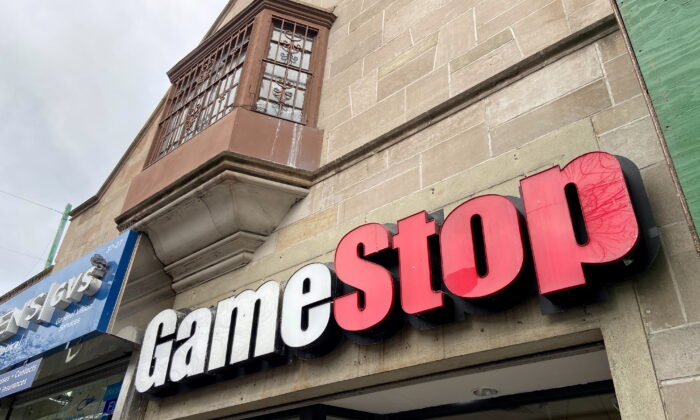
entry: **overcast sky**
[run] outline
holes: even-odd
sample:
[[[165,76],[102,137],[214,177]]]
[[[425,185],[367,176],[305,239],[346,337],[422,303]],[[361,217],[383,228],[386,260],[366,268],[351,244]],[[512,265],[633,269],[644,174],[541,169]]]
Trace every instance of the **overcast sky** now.
[[[7,192],[61,211],[70,202],[74,207],[95,194],[170,85],[165,72],[197,45],[228,0],[104,0],[96,1],[60,0],[0,0],[0,225],[0,296],[42,269],[61,216],[56,212],[10,197]]]

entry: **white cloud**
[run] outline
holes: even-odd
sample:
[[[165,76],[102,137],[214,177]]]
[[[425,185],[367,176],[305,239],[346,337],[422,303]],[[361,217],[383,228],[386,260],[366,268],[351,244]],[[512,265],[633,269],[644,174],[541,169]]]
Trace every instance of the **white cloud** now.
[[[37,201],[61,211],[68,202],[76,205],[95,194],[170,85],[165,72],[197,45],[225,4],[227,0],[135,0],[82,2],[66,1],[20,1],[0,3],[0,189]],[[44,264],[39,260],[9,251],[45,258],[61,215],[0,194],[0,295],[40,271]]]

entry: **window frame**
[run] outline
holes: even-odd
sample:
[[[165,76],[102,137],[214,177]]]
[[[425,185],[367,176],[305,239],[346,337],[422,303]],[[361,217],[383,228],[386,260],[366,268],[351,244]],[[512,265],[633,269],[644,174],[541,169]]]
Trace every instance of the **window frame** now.
[[[257,103],[259,94],[262,84],[267,54],[273,31],[273,19],[277,18],[307,26],[316,32],[316,38],[313,45],[309,68],[306,72],[309,74],[303,107],[302,121],[296,123],[313,127],[317,125],[321,89],[328,41],[327,31],[322,37],[323,27],[307,20],[283,13],[276,13],[271,10],[264,10],[260,17],[264,31],[262,35],[262,50],[259,56],[254,58],[258,67],[255,72],[256,78],[252,91],[248,97],[253,106]],[[255,111],[275,118],[280,118],[261,111]],[[291,122],[295,121],[284,119]]]
[[[153,164],[196,137],[200,133],[223,119],[237,108],[241,108],[294,124],[298,124],[315,128],[318,122],[319,106],[328,42],[329,29],[336,17],[329,11],[289,0],[263,0],[254,2],[205,40],[167,72],[171,85],[158,119],[158,126],[144,168]],[[169,117],[173,112],[177,96],[176,85],[180,78],[196,68],[232,36],[250,24],[252,24],[245,56],[231,111],[224,113],[215,123],[210,123],[174,148],[159,156],[160,147],[165,140],[164,134]],[[263,70],[273,29],[273,18],[279,18],[307,26],[317,32],[310,60],[308,81],[302,110],[302,120],[299,122],[258,111],[256,106],[263,78]]]
[[[152,159],[156,160],[166,155],[226,115],[226,108],[231,107],[231,112],[235,107],[234,102],[240,82],[240,77],[249,45],[253,21],[248,20],[226,32],[226,36],[220,38],[200,55],[197,60],[171,78],[172,82],[164,111],[160,116],[157,140],[158,144]],[[218,59],[231,56],[231,70],[224,69],[219,76]],[[204,117],[201,130],[198,127],[203,116],[199,111],[191,112],[193,106],[207,109],[211,106],[211,113]],[[217,105],[214,91],[221,91],[221,83],[224,84],[225,101]],[[161,153],[163,146],[171,139],[177,140],[178,146]],[[225,87],[230,76],[230,87]],[[195,124],[193,130],[187,127]],[[221,107],[215,114],[214,109]],[[221,57],[216,58],[220,51]],[[233,98],[229,97],[233,91]],[[238,82],[235,81],[238,74]]]

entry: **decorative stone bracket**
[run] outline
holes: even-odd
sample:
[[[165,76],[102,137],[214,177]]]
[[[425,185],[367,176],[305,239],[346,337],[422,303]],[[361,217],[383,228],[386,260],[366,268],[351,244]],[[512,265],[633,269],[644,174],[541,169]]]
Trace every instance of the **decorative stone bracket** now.
[[[130,228],[147,234],[165,270],[173,279],[173,291],[179,292],[247,264],[255,251],[275,229],[293,205],[307,195],[313,171],[318,168],[322,131],[242,109],[237,109],[166,156],[147,167],[131,181],[122,212],[116,219],[120,229]]]
[[[225,170],[171,202],[165,197],[161,200],[166,202],[159,209],[133,224],[130,228],[147,233],[151,241],[157,256],[165,265],[164,270],[173,277],[173,290],[179,292],[247,264],[255,251],[275,229],[292,206],[307,194],[307,189],[229,170]]]

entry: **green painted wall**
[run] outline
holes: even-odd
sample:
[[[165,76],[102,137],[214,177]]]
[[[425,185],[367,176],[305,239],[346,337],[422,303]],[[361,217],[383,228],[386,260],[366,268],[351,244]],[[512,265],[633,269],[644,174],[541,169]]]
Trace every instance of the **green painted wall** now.
[[[700,226],[700,0],[616,0],[629,36],[663,132],[697,230]]]

